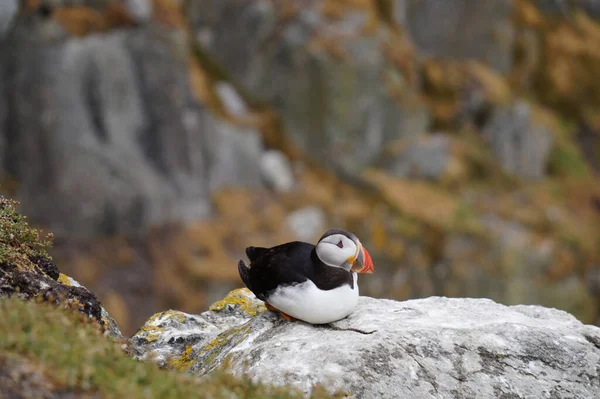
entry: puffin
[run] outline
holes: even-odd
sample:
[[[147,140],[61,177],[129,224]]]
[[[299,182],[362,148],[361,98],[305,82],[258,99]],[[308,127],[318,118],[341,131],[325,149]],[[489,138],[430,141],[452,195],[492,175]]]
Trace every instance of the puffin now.
[[[266,306],[269,310],[280,313],[283,318],[290,321],[299,320],[312,324],[325,324],[345,318],[355,309],[358,303],[359,290],[357,282],[357,273],[374,273],[374,266],[370,255],[353,233],[337,228],[333,228],[324,233],[316,245],[299,241],[295,241],[269,248],[249,246],[245,251],[250,262],[249,266],[241,259],[238,264],[238,271],[243,282]]]

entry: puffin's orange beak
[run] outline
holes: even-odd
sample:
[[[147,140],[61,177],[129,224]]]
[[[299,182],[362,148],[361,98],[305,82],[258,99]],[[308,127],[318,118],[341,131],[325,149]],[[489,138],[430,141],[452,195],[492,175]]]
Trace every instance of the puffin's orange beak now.
[[[366,249],[361,246],[359,253],[357,257],[352,266],[351,270],[358,273],[370,273],[368,274],[374,273],[374,266],[370,255]]]

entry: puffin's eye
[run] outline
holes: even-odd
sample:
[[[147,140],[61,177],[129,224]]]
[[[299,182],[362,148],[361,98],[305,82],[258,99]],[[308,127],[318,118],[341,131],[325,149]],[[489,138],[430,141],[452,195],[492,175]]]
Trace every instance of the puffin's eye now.
[[[342,241],[340,240],[337,244],[337,245],[339,248],[343,248],[344,247]]]

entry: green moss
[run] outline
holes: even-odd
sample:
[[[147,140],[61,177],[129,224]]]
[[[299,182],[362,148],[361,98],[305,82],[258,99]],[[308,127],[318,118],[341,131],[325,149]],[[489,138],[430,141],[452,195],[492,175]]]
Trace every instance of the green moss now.
[[[552,152],[550,158],[550,173],[558,175],[568,176],[583,177],[589,175],[589,168],[578,148],[574,144],[564,143],[556,147]]]
[[[572,125],[562,120],[561,126],[555,135],[555,144],[549,158],[549,172],[554,175],[578,177],[584,177],[590,175],[590,169],[582,153],[572,137],[574,129]]]
[[[155,364],[140,362],[127,357],[121,348],[122,343],[112,341],[103,336],[96,326],[74,312],[69,312],[44,303],[26,302],[13,298],[0,300],[0,368],[7,357],[25,360],[51,383],[43,388],[50,392],[77,392],[78,396],[96,395],[109,398],[140,398],[144,397],[161,398],[233,398],[237,397],[252,398],[283,398],[302,397],[299,393],[288,388],[275,388],[253,383],[247,379],[235,378],[221,371],[215,371],[208,377],[200,380],[190,375],[159,369]],[[183,371],[190,363],[191,346],[178,363]]]
[[[19,214],[16,210],[19,202],[0,196],[0,263],[12,263],[20,269],[24,269],[34,267],[30,259],[43,257],[41,258],[51,259],[46,250],[52,243],[52,235],[48,234],[45,238],[40,238],[39,232],[35,229],[31,228],[26,221],[26,217]]]
[[[473,206],[464,202],[459,202],[456,211],[455,211],[450,229],[453,232],[469,233],[479,235],[483,234],[483,229],[479,221],[479,218]]]

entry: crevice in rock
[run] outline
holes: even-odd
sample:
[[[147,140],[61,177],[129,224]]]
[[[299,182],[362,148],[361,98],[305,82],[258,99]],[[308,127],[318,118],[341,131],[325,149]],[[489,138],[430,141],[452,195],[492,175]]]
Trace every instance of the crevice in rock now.
[[[434,375],[432,375],[428,369],[419,361],[415,354],[417,354],[415,350],[411,348],[403,348],[406,354],[419,366],[420,370],[420,376],[428,383],[432,386],[437,395],[439,386],[436,380]]]
[[[99,81],[99,70],[97,65],[92,60],[83,80],[83,91],[82,96],[85,100],[89,116],[96,136],[104,143],[108,142],[109,136],[106,127],[102,110],[102,96],[100,92]]]
[[[600,349],[600,338],[585,334],[584,336],[587,341],[593,345],[598,349]]]
[[[375,333],[378,331],[376,330],[367,331],[355,328],[350,327],[348,328],[344,328],[336,326],[330,323],[329,324],[317,325],[314,326],[316,327],[320,327],[330,329],[337,331],[349,331],[358,333],[366,335],[370,335]]]

